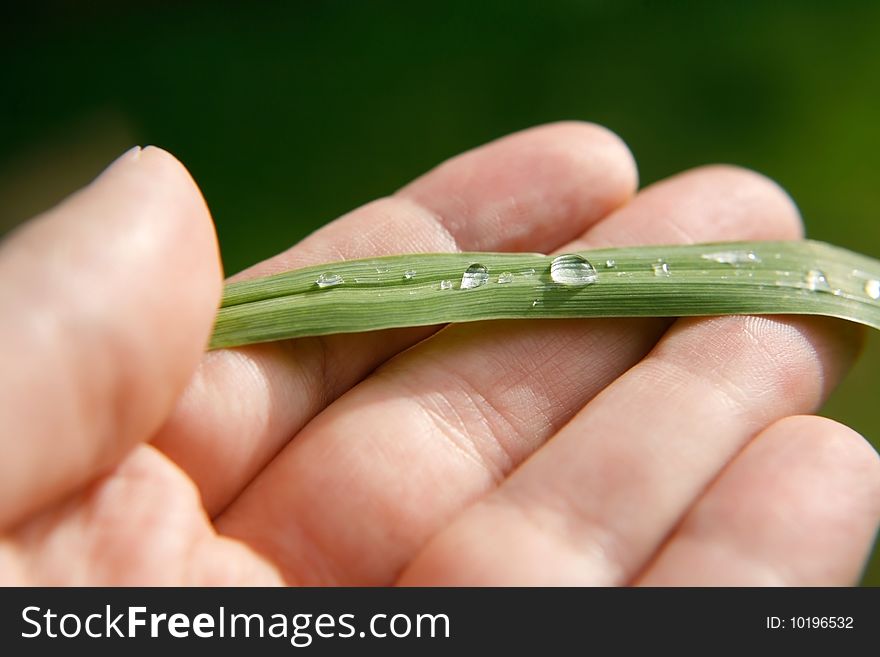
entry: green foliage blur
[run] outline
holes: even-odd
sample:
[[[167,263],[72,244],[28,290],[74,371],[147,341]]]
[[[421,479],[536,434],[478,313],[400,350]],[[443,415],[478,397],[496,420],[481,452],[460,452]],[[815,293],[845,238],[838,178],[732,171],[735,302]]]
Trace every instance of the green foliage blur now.
[[[825,2],[536,2],[451,0],[446,2],[96,2],[35,2],[4,13],[0,22],[0,199],[0,233],[92,178],[108,161],[133,144],[157,144],[173,152],[186,164],[201,187],[216,220],[226,270],[230,273],[281,250],[348,209],[390,192],[449,156],[507,133],[560,118],[604,123],[623,137],[635,152],[644,185],[701,163],[728,162],[754,168],[781,182],[801,207],[809,235],[880,257],[880,2]],[[871,334],[864,359],[823,411],[880,442],[880,338]],[[880,585],[880,560],[876,555],[864,583]]]

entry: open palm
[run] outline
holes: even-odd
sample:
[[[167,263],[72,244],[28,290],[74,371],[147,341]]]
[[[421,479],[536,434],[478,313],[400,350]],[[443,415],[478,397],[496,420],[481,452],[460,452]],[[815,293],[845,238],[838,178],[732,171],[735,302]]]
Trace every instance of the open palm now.
[[[880,459],[867,442],[845,426],[811,415],[858,352],[859,330],[843,322],[813,318],[739,317],[684,319],[502,321],[294,340],[203,354],[220,294],[221,273],[211,218],[197,189],[181,164],[157,148],[126,153],[93,184],[14,234],[0,248],[0,355],[3,396],[0,400],[0,581],[9,584],[810,584],[851,584],[859,574],[880,517]],[[452,159],[395,194],[354,210],[285,252],[239,275],[250,277],[328,261],[397,253],[460,250],[558,251],[633,244],[799,238],[802,228],[796,207],[776,185],[759,175],[730,167],[706,167],[686,172],[638,192],[634,160],[618,138],[598,126],[567,123],[528,130]]]

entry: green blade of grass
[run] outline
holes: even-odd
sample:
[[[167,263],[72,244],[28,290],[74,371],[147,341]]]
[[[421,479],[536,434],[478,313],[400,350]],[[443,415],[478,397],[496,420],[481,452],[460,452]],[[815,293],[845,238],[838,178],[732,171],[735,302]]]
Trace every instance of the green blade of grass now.
[[[880,261],[830,244],[813,241],[790,242],[747,242],[598,249],[579,253],[591,266],[564,262],[553,275],[554,255],[491,253],[411,254],[332,263],[226,285],[209,347],[216,348],[305,336],[368,331],[386,328],[498,319],[659,316],[664,317],[739,314],[814,314],[842,318],[880,329]],[[464,273],[472,266],[470,279]]]

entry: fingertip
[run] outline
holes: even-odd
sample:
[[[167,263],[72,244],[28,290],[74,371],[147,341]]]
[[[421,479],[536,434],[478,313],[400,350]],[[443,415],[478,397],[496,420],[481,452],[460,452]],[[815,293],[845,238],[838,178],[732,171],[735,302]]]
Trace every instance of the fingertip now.
[[[842,472],[840,480],[845,482],[848,491],[861,497],[872,505],[875,515],[880,516],[880,456],[872,444],[857,431],[833,419],[820,416],[796,415],[781,419],[768,428],[765,435],[768,441],[786,441],[788,450],[813,455],[813,461],[828,470]]]
[[[852,583],[857,580],[870,551],[880,520],[880,457],[874,447],[856,431],[834,420],[820,416],[800,415],[781,419],[766,429],[751,446],[758,454],[747,461],[759,478],[763,475],[766,481],[778,480],[774,484],[779,492],[776,505],[783,504],[787,515],[803,528],[799,534],[806,544],[803,559],[789,559],[789,570],[797,574],[796,582],[822,585]],[[808,536],[817,548],[811,551]]]
[[[594,122],[578,120],[562,120],[535,127],[530,130],[547,138],[569,143],[574,148],[581,151],[588,150],[604,151],[603,156],[607,158],[609,163],[618,168],[623,175],[630,183],[633,192],[638,185],[638,170],[636,160],[629,146],[621,136],[607,127]]]
[[[506,139],[531,139],[535,141],[535,146],[556,153],[562,162],[566,162],[574,180],[586,181],[594,179],[595,172],[602,171],[603,183],[594,201],[602,205],[602,214],[606,214],[628,201],[638,189],[639,179],[637,162],[630,148],[622,138],[610,129],[595,123],[576,120],[564,120],[538,126],[510,136]]]
[[[174,155],[159,147],[150,145],[143,147],[134,147],[115,160],[94,182],[92,186],[102,188],[97,192],[109,200],[125,204],[129,222],[143,224],[142,244],[146,246],[148,241],[155,242],[154,248],[165,254],[169,264],[188,277],[188,284],[194,303],[205,306],[202,311],[213,316],[222,290],[223,273],[216,231],[208,206],[198,186],[189,171]]]
[[[685,584],[692,585],[764,585],[768,583],[805,586],[850,585],[857,580],[874,539],[880,517],[880,459],[872,446],[857,432],[831,419],[809,415],[798,415],[781,418],[759,433],[696,503],[647,570],[641,583],[651,585]]]
[[[630,199],[639,183],[634,157],[621,139],[606,129],[591,123],[563,122],[534,127],[506,136],[450,159],[397,192],[431,210],[445,225],[454,238],[470,250],[554,250],[575,237]]]
[[[804,235],[803,220],[799,209],[792,196],[778,182],[758,171],[732,164],[720,163],[698,167],[685,172],[674,178],[692,178],[699,180],[700,184],[705,184],[709,181],[718,188],[729,190],[725,202],[732,206],[736,206],[740,214],[748,214],[760,220],[756,224],[755,239],[801,239]]]

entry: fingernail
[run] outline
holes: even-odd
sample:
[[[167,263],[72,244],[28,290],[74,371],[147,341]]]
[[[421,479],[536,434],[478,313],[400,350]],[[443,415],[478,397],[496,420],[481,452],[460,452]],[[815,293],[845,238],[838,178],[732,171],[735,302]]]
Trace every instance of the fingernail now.
[[[141,146],[134,146],[124,152],[114,160],[97,176],[93,182],[96,182],[114,170],[130,162],[138,161],[142,150]]]
[[[143,148],[139,145],[135,145],[127,150],[110,163],[106,169],[107,170],[114,168],[117,164],[121,164],[132,161],[135,161],[139,159]]]
[[[121,161],[125,161],[136,160],[140,158],[141,153],[143,149],[140,145],[136,145],[126,151],[113,162],[110,166],[113,166],[117,162]]]

